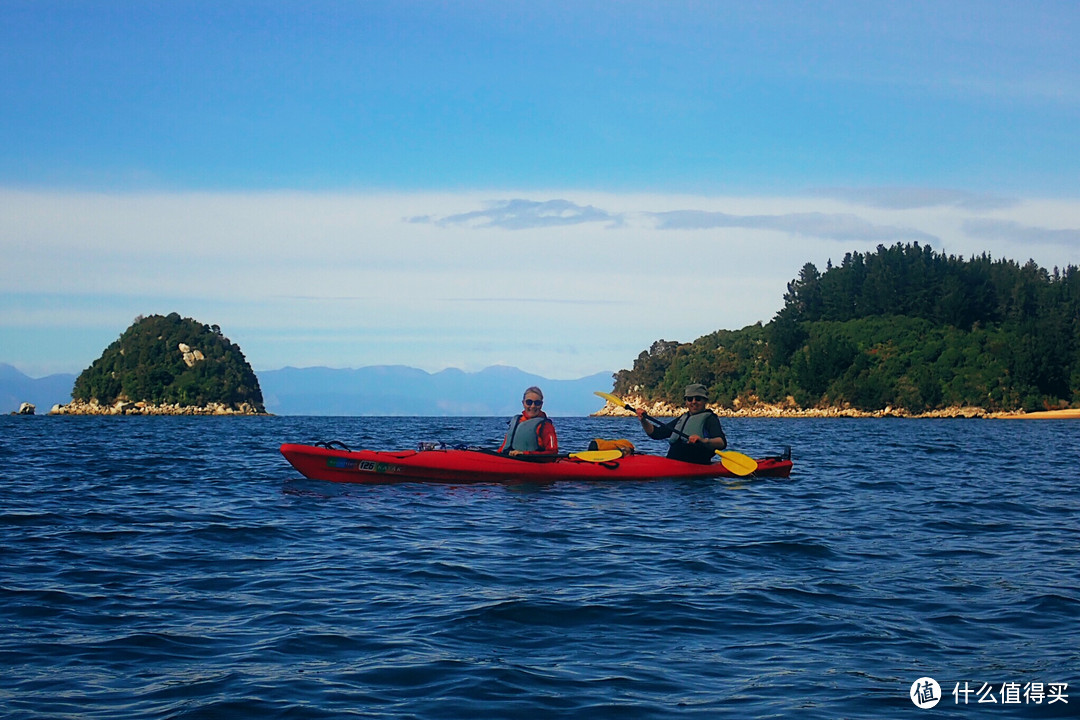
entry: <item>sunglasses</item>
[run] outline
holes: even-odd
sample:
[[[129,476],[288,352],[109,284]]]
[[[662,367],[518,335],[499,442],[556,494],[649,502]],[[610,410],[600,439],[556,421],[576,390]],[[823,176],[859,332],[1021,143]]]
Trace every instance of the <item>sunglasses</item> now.
[[[698,401],[702,402],[706,401],[706,398],[701,396],[693,396],[689,397],[685,397],[685,401],[690,402],[694,402]]]
[[[537,400],[525,399],[523,402],[526,407],[539,407],[543,405],[543,400]]]

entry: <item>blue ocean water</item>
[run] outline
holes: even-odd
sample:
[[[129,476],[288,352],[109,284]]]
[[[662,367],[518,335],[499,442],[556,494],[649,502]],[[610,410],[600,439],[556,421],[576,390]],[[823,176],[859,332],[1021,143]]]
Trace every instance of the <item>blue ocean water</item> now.
[[[0,419],[0,716],[7,718],[575,718],[778,717],[831,718],[956,717],[1063,717],[1080,715],[1080,421],[725,420],[732,449],[762,457],[792,446],[796,469],[788,480],[600,482],[544,485],[336,485],[301,479],[277,452],[281,443],[338,439],[355,448],[400,449],[424,440],[495,446],[505,418],[177,418],[5,417]],[[557,418],[562,449],[582,449],[592,437],[629,437],[642,449],[662,450],[627,419]],[[938,681],[941,699],[933,710],[919,710],[908,693],[922,676]]]

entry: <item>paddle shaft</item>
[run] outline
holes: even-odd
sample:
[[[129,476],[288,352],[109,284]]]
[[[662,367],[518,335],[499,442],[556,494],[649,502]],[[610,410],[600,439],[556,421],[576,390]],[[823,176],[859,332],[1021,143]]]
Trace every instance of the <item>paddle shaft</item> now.
[[[632,406],[616,396],[606,393],[597,391],[594,394],[617,406],[620,406],[627,410],[636,414],[637,410]],[[658,428],[665,424],[646,413],[642,413],[641,418],[649,422],[653,425]],[[689,441],[691,437],[671,426],[671,432]]]

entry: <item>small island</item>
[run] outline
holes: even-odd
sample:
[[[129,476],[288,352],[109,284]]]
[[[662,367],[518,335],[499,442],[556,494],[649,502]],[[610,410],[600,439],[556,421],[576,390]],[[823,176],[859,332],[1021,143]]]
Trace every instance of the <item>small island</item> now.
[[[258,379],[240,349],[222,334],[220,327],[206,324],[172,313],[168,315],[141,316],[86,369],[76,379],[70,404],[53,406],[51,415],[266,415]]]
[[[1047,271],[1031,261],[993,260],[986,254],[969,259],[937,253],[927,245],[899,243],[891,247],[878,246],[876,253],[847,253],[839,265],[829,264],[822,273],[811,262],[788,284],[783,306],[772,320],[733,331],[719,330],[687,343],[659,339],[637,357],[632,367],[615,373],[613,393],[656,417],[682,414],[682,388],[693,382],[708,387],[710,407],[723,417],[759,417],[1080,418],[1080,268],[1073,266]],[[628,414],[608,405],[596,415]]]

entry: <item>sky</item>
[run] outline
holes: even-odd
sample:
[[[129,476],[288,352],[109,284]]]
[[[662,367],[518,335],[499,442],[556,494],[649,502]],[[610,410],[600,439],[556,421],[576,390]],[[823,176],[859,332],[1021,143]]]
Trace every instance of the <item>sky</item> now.
[[[1048,269],[1080,264],[1080,9],[1076,2],[642,2],[232,1],[191,2],[3,0],[0,48],[0,359],[35,377],[84,369],[140,315],[178,313],[221,328],[257,370],[402,364],[432,371],[510,365],[550,378],[567,379],[626,368],[657,339],[690,341],[712,331],[768,322],[783,305],[783,293],[805,263],[839,263],[845,254],[914,241],[948,254],[1035,262]]]

